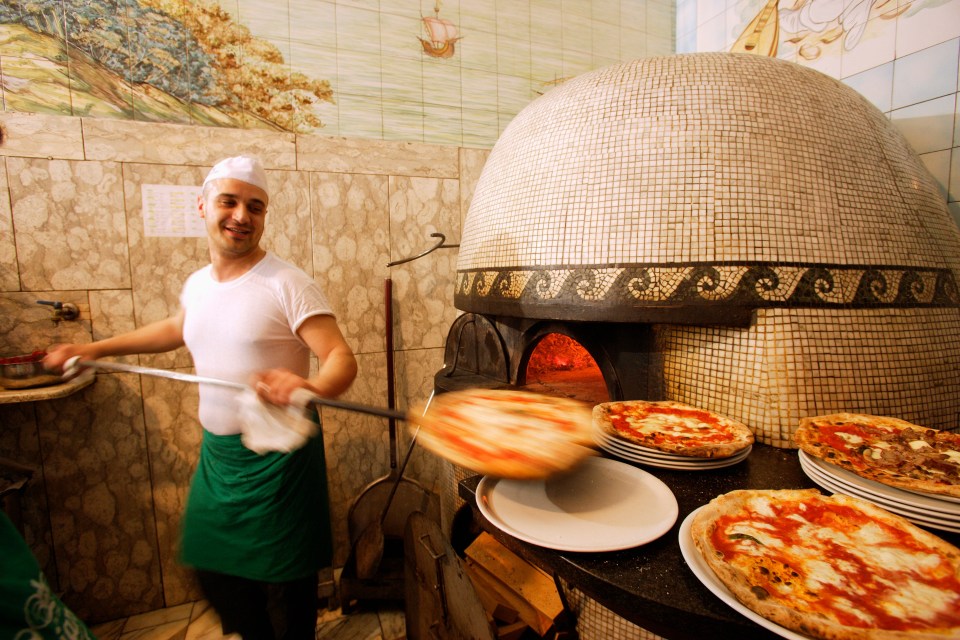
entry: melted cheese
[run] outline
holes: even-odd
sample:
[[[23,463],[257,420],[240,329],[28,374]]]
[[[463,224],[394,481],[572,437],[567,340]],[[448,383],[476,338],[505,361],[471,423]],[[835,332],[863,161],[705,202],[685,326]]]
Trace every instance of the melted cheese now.
[[[955,606],[956,596],[917,581],[910,578],[893,591],[884,605],[885,610],[902,619],[913,619],[934,620],[938,612]]]
[[[813,591],[818,591],[822,589],[824,585],[829,585],[846,590],[849,586],[846,579],[828,562],[821,560],[812,560],[805,563],[804,567],[805,585]]]
[[[735,517],[713,535],[719,548],[727,549],[729,559],[750,577],[751,582],[794,610],[828,617],[850,627],[894,629],[955,628],[960,622],[960,586],[956,574],[956,559],[945,557],[919,540],[911,541],[910,535],[882,520],[876,520],[848,505],[837,505],[824,498],[822,503],[779,504],[764,494],[749,498],[739,520]]]
[[[860,444],[864,442],[864,440],[861,436],[842,431],[837,431],[836,435],[844,440],[850,444]]]

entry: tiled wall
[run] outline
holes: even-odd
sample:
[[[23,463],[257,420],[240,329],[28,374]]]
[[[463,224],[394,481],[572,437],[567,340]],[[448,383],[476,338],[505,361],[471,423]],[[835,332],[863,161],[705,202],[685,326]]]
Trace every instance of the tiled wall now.
[[[176,308],[179,289],[187,275],[209,260],[204,238],[145,236],[141,184],[196,186],[219,157],[253,151],[265,161],[273,193],[264,239],[265,246],[311,273],[329,295],[349,344],[358,353],[360,375],[345,399],[383,406],[386,402],[384,279],[393,279],[398,407],[405,407],[430,395],[448,329],[457,312],[452,306],[456,250],[442,249],[416,261],[387,269],[386,263],[421,252],[434,244],[431,232],[445,233],[449,244],[459,243],[461,220],[488,152],[431,145],[96,119],[6,113],[0,119],[8,135],[0,157],[0,355],[22,354],[57,342],[94,340],[165,317]],[[179,518],[201,439],[194,386],[128,374],[100,374],[93,385],[63,399],[0,405],[0,454],[44,469],[25,493],[25,536],[57,591],[84,619],[94,622],[181,603],[199,595],[175,557]],[[360,489],[388,472],[387,421],[342,411],[323,411],[336,542],[335,566],[342,565],[348,552],[346,513]],[[191,371],[189,355],[182,350],[172,354],[126,358],[142,365]],[[437,483],[436,460],[418,450],[407,472],[430,488]],[[79,321],[53,323],[50,308],[36,304],[37,298],[72,302],[82,310]]]
[[[0,7],[0,59],[5,81],[0,84],[4,110],[164,122],[221,123],[225,126],[258,128],[280,126],[290,131],[490,148],[507,124],[526,104],[559,82],[590,70],[648,55],[673,53],[674,0],[411,0],[219,0],[213,1],[119,0],[114,3],[90,3],[82,0],[36,3],[14,0]],[[448,21],[457,34],[448,58],[430,55],[418,39],[427,37],[423,18],[438,18]],[[296,77],[329,85],[333,95],[305,108],[297,103]],[[234,76],[228,77],[214,52],[198,53],[205,47],[213,50],[240,43]],[[195,16],[200,6],[219,7],[223,11]],[[200,101],[217,92],[227,96],[211,105]],[[306,119],[310,115],[318,116],[323,128],[317,131]],[[119,11],[127,12],[128,23],[113,17]],[[256,92],[274,97],[253,103]],[[123,34],[132,22],[141,33]],[[191,86],[214,79],[214,86]],[[99,5],[116,4],[106,14]],[[304,114],[291,116],[290,111],[303,108]]]
[[[960,0],[865,0],[859,1],[805,0],[789,4],[779,3],[780,30],[777,57],[811,67],[840,80],[859,91],[888,116],[908,140],[942,188],[954,218],[960,223],[960,72]],[[677,0],[677,52],[729,51],[746,27],[768,2],[764,0]],[[842,11],[846,11],[845,23],[837,18]]]

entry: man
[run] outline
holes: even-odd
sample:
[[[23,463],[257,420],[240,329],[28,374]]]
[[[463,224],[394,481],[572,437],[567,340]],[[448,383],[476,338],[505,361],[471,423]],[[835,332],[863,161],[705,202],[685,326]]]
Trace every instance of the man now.
[[[44,364],[58,370],[74,355],[86,359],[141,353],[157,353],[187,346],[199,375],[250,384],[263,402],[286,406],[299,387],[326,398],[345,392],[356,376],[357,364],[320,289],[308,275],[259,247],[269,202],[266,174],[257,159],[240,155],[217,163],[206,177],[197,207],[206,224],[211,264],[189,276],[181,294],[181,309],[173,316],[115,337],[83,345],[58,345],[50,349]],[[221,618],[224,634],[237,633],[246,640],[273,639],[277,630],[286,638],[314,638],[316,625],[318,568],[329,565],[332,555],[322,437],[316,437],[294,452],[253,453],[241,443],[238,391],[201,383],[199,417],[205,433],[184,516],[181,559],[196,569],[202,590]],[[320,365],[317,374],[309,378],[309,352],[317,355]],[[268,616],[278,605],[282,613],[279,618]]]

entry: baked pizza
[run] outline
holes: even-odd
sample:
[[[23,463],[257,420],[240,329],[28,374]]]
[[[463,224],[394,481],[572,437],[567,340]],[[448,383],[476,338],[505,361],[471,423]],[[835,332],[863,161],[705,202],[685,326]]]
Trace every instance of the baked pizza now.
[[[701,458],[723,458],[731,456],[752,445],[754,441],[754,435],[746,425],[717,413],[672,401],[652,401],[629,400],[603,403],[596,405],[593,410],[593,420],[597,429],[606,434],[646,447],[679,455]]]
[[[454,463],[482,474],[503,478],[518,479],[542,478],[571,468],[596,451],[590,447],[592,430],[590,406],[574,400],[515,390],[478,388],[440,394],[434,397],[424,413],[422,409],[409,412],[409,422],[419,425],[418,440],[425,448]]]
[[[851,640],[866,639],[960,638],[960,550],[934,535],[866,501],[838,494],[827,497],[815,489],[799,490],[739,490],[719,496],[695,513],[690,528],[693,543],[720,582],[743,604],[761,616],[788,629],[818,638]]]
[[[865,478],[903,489],[956,497],[960,497],[960,434],[926,428],[896,418],[848,413],[839,413],[802,419],[794,438],[795,443],[806,453],[841,467]]]

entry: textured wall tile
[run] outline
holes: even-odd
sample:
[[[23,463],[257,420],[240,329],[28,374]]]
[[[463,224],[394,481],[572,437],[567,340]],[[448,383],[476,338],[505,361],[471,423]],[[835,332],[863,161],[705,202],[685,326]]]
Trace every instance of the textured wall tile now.
[[[324,442],[326,451],[327,473],[330,495],[332,527],[334,534],[334,566],[343,566],[350,549],[348,518],[351,509],[365,487],[387,473],[389,465],[389,432],[387,419],[343,410],[322,408]],[[362,354],[358,356],[359,374],[352,387],[340,399],[348,401],[386,407],[386,360],[383,352],[375,354]]]
[[[202,437],[202,428],[197,419],[199,399],[198,386],[176,381],[143,376],[141,382],[143,390],[144,414],[146,429],[146,443],[152,481],[152,496],[155,510],[160,562],[166,607],[198,599],[200,595],[190,571],[181,566],[177,559],[180,536],[180,525],[190,482],[198,460]]]
[[[401,352],[396,356],[397,379],[397,404],[401,409],[417,411],[429,400],[434,389],[434,376],[442,367],[444,350],[440,348],[432,349],[410,350]],[[439,490],[442,477],[442,467],[440,458],[417,445],[412,455],[405,475],[416,479],[427,488]],[[410,437],[405,437],[403,452],[404,456]],[[413,431],[409,431],[407,435],[412,437]]]
[[[136,325],[131,291],[127,289],[121,290],[89,291],[90,305],[89,321],[92,327],[94,341],[114,336],[135,329]],[[113,359],[134,364],[138,362],[136,356],[124,356]]]
[[[7,162],[18,256],[23,287],[28,290],[108,288],[129,287],[128,249],[125,236],[120,165],[112,163],[10,158]]]
[[[144,127],[143,123],[109,119],[83,118],[83,133],[87,159],[132,162],[160,163],[170,165],[200,165],[208,168],[222,158],[242,154],[252,154],[259,157],[267,169],[295,169],[295,135],[288,133],[170,124],[150,124],[149,135],[143,135]]]
[[[93,385],[67,398],[38,404],[37,411],[41,443],[44,453],[44,473],[51,505],[51,522],[64,601],[83,619],[94,622],[115,618],[118,610],[126,615],[163,607],[155,522],[150,494],[150,478],[138,376],[100,373]]]
[[[80,120],[73,117],[20,113],[5,111],[0,114],[0,121],[6,132],[4,143],[0,148],[0,156],[10,156],[80,160],[84,159],[82,134]]]
[[[59,591],[59,579],[55,561],[53,541],[50,528],[49,509],[42,467],[42,460],[39,436],[33,403],[0,404],[0,457],[7,458],[20,465],[31,467],[36,470],[22,492],[20,499],[22,514],[23,537],[31,549],[52,588]]]
[[[299,172],[271,171],[267,173],[270,199],[261,246],[297,266],[309,274],[313,275],[313,254],[311,232],[310,188],[308,174]]]
[[[439,249],[420,259],[394,267],[391,274],[393,280],[396,303],[394,317],[399,329],[395,342],[397,349],[413,349],[443,346],[448,329],[457,315],[449,301],[453,300],[457,251],[453,249]],[[435,239],[430,237],[430,233],[441,232],[448,238],[458,238],[460,234],[460,209],[458,181],[427,178],[390,177],[391,258],[395,260],[419,254],[435,244]]]
[[[41,293],[8,293],[0,294],[0,356],[18,355],[30,353],[36,350],[42,350],[56,343],[74,342],[83,343],[90,342],[91,336],[90,306],[87,300],[86,292],[70,291],[45,291]],[[37,304],[38,299],[75,304],[80,312],[79,320],[73,321],[62,321],[56,324],[53,320],[53,310],[51,306]]]
[[[147,184],[200,186],[206,173],[203,169],[195,167],[130,164],[124,166],[124,191],[126,195],[127,229],[131,259],[132,287],[136,325],[140,326],[169,317],[179,310],[179,297],[183,284],[191,273],[209,263],[209,253],[206,239],[198,237],[145,237],[141,185]],[[180,349],[176,353],[141,356],[141,360],[150,366],[166,367],[175,366],[193,366],[186,349]]]
[[[341,173],[371,173],[392,175],[443,177],[457,177],[457,147],[376,140],[313,136],[299,136],[297,140],[297,166],[301,170]]]
[[[460,185],[460,214],[461,227],[471,204],[476,184],[480,177],[484,165],[491,151],[484,149],[460,149],[460,171],[459,175]],[[459,235],[455,240],[448,238],[451,243],[459,242]]]
[[[387,178],[382,176],[318,173],[311,175],[311,182],[315,278],[321,285],[338,317],[338,323],[352,349],[357,353],[381,352],[385,349],[383,280],[388,275],[389,249],[389,215],[387,203]]]
[[[16,258],[16,251],[12,215],[9,202],[6,163],[0,163],[0,205],[0,291],[16,291],[20,289],[18,264]]]

